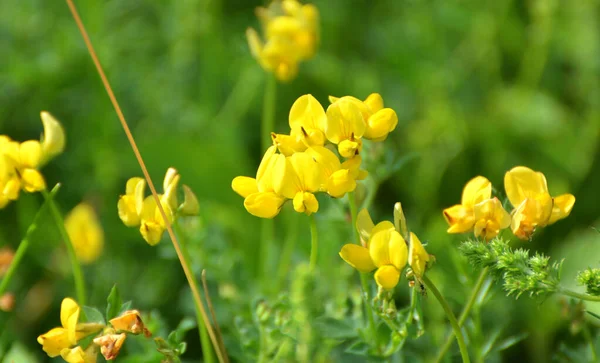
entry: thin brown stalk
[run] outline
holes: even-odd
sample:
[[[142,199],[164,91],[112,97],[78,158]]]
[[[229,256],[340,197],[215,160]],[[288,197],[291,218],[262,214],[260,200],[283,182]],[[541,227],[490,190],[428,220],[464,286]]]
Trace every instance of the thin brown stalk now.
[[[221,348],[224,353],[225,358],[227,363],[229,362],[228,357],[224,343],[223,336],[219,324],[218,324],[215,312],[210,296],[207,284],[206,274],[206,270],[202,269],[202,275],[201,275],[204,294],[207,304],[209,310],[216,330],[218,340]]]
[[[195,300],[199,307],[204,320],[205,324],[218,358],[219,362],[226,362],[223,353],[219,347],[219,343],[209,322],[207,314],[204,308],[198,287],[193,284],[192,273],[182,254],[179,242],[165,213],[154,185],[150,177],[144,162],[121,109],[94,49],[90,39],[72,0],[66,0],[73,17],[81,34],[99,75],[118,117],[128,139],[148,185],[155,200],[162,217],[164,219],[168,234],[172,242],[183,270],[187,279]]]

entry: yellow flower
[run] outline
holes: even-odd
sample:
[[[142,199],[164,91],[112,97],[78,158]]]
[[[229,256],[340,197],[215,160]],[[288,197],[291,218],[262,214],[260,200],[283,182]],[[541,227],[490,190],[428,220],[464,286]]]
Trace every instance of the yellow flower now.
[[[384,103],[380,94],[376,93],[372,93],[363,101],[351,96],[347,96],[341,97],[356,105],[361,110],[366,127],[363,138],[377,142],[385,140],[390,132],[391,132],[397,127],[398,119],[396,112],[390,108],[384,108]],[[330,96],[330,102],[334,103],[341,98]]]
[[[288,81],[296,76],[299,62],[313,57],[318,43],[318,11],[312,4],[302,5],[297,0],[285,0],[281,2],[274,1],[268,8],[257,8],[257,14],[262,22],[266,39],[264,43],[256,31],[250,27],[246,32],[251,52],[265,71],[273,72],[280,81]]]
[[[450,233],[463,233],[471,230],[475,223],[475,218],[473,209],[475,205],[483,201],[491,198],[492,187],[490,181],[486,178],[482,176],[477,176],[469,181],[465,186],[462,193],[461,204],[455,205],[444,210],[443,215],[450,226],[447,232]]]
[[[357,176],[355,172],[344,167],[335,154],[330,150],[322,146],[313,146],[306,151],[313,159],[321,170],[321,184],[318,190],[327,192],[331,196],[337,198],[342,197],[345,193],[353,191],[356,187],[356,178]]]
[[[338,151],[341,156],[347,158],[351,158],[358,154],[362,149],[362,137],[366,129],[366,125],[360,109],[354,102],[346,97],[342,97],[331,104],[328,108],[326,113],[327,117],[325,128],[325,134],[328,140],[338,146]]]
[[[138,177],[128,179],[126,186],[126,194],[121,196],[118,203],[118,212],[120,218],[127,227],[139,227],[141,235],[149,244],[153,246],[160,242],[165,231],[167,224],[162,215],[153,194],[144,198],[145,180]],[[177,189],[179,185],[180,176],[175,168],[169,168],[166,173],[163,183],[163,194],[158,194],[160,202],[169,223],[173,223],[175,217],[178,212],[182,215],[190,215],[196,213],[198,209],[198,202],[195,196],[187,186],[184,187],[184,201],[180,206],[177,197]]]
[[[314,193],[318,191],[323,183],[324,179],[322,170],[312,156],[307,153],[296,153],[290,156],[278,159],[274,169],[274,187],[277,194],[289,199],[292,199],[294,208],[297,212],[309,215],[318,211],[319,205]]]
[[[373,227],[370,233],[364,233],[371,235],[366,247],[354,244],[347,244],[343,246],[340,255],[345,261],[353,267],[362,272],[368,272],[378,269],[375,273],[375,279],[378,285],[383,288],[389,290],[394,288],[399,281],[401,272],[406,265],[408,257],[406,242],[394,227],[392,223],[388,221],[384,221]],[[362,227],[365,227],[366,215],[363,214]]]
[[[84,350],[79,346],[70,349],[68,348],[63,349],[60,354],[65,361],[69,363],[97,363],[97,349],[95,344],[90,344],[86,350]]]
[[[570,194],[565,194],[552,198],[549,193],[545,176],[541,172],[536,172],[524,166],[516,166],[505,174],[504,183],[507,196],[511,203],[515,209],[512,213],[511,229],[516,236],[522,239],[529,239],[537,227],[544,227],[568,216],[572,209],[575,202],[575,197]]]
[[[43,155],[42,163],[44,164],[57,155],[63,152],[65,145],[65,133],[61,124],[47,111],[42,111],[40,115],[44,128],[44,132],[41,139],[41,144]]]
[[[479,203],[474,206],[474,217],[475,221],[474,228],[474,233],[476,237],[480,237],[480,236],[486,240],[490,240],[498,235],[501,229],[504,229],[510,226],[511,220],[510,216],[503,207],[501,202],[495,197]]]
[[[102,251],[104,243],[104,233],[94,209],[88,203],[81,203],[74,208],[65,218],[65,226],[76,253],[78,259],[85,264],[93,262],[99,257]]]
[[[430,256],[429,255],[418,238],[414,233],[410,232],[410,240],[408,254],[408,263],[411,267],[414,274],[418,277],[422,277],[426,270],[427,264],[430,260]]]
[[[38,343],[42,345],[43,350],[51,357],[60,356],[63,350],[68,350],[72,347],[77,344],[77,341],[102,329],[102,325],[93,323],[83,324],[78,324],[80,308],[74,300],[70,298],[66,298],[62,300],[60,318],[62,327],[54,328],[44,334],[40,335],[37,339]]]
[[[234,178],[232,182],[232,189],[241,196],[245,198],[244,202],[244,206],[249,213],[260,218],[274,218],[279,212],[282,206],[285,201],[284,197],[275,192],[274,185],[274,170],[277,164],[282,164],[277,161],[286,158],[281,154],[276,154],[277,146],[271,146],[265,153],[257,171],[256,178],[241,176]]]

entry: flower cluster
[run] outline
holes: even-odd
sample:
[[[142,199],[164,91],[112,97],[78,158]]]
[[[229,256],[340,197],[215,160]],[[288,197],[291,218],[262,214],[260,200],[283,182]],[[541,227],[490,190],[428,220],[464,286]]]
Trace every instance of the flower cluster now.
[[[340,98],[330,97],[331,102],[326,111],[312,95],[308,94],[297,99],[290,110],[289,117],[290,134],[278,134],[272,133],[273,145],[266,151],[260,164],[255,178],[240,176],[231,181],[233,190],[245,198],[244,205],[250,214],[263,218],[273,218],[278,214],[285,200],[293,200],[294,210],[309,215],[318,211],[319,205],[314,193],[323,192],[337,199],[356,189],[356,181],[364,179],[367,175],[366,171],[360,169],[361,162],[362,138],[374,141],[383,141],[396,126],[398,121],[397,115],[392,109],[383,107],[383,100],[379,94],[372,94],[364,102],[348,95]],[[336,148],[339,156],[335,153]]]
[[[257,15],[261,21],[265,39],[264,43],[256,31],[250,27],[247,31],[248,41],[252,55],[256,58],[263,69],[274,74],[280,81],[288,81],[295,77],[298,71],[298,64],[302,61],[312,58],[315,54],[319,39],[319,14],[317,8],[311,4],[303,5],[296,0],[285,0],[281,1],[273,1],[268,8],[257,7]]]
[[[109,321],[108,327],[101,323],[79,323],[79,319],[81,308],[72,298],[66,298],[62,300],[60,316],[62,326],[52,329],[46,333],[39,336],[37,340],[49,357],[56,357],[60,355],[67,363],[95,363],[97,359],[98,348],[106,360],[116,359],[128,333],[136,335],[142,333],[147,336],[152,335],[145,327],[138,311],[134,310],[126,311],[119,316]],[[81,345],[77,345],[83,339],[100,332],[85,349]]]
[[[104,233],[99,220],[92,206],[84,202],[76,206],[65,218],[65,228],[73,245],[78,260],[85,264],[93,263],[101,254],[104,244]]]
[[[464,187],[462,196],[461,203],[445,209],[442,213],[449,225],[448,233],[463,233],[473,230],[476,237],[481,237],[486,240],[490,240],[499,234],[500,230],[510,227],[515,236],[521,239],[530,239],[536,228],[549,225],[569,215],[575,202],[575,197],[570,194],[564,194],[553,198],[549,194],[545,176],[524,166],[516,166],[505,174],[504,182],[506,194],[514,209],[510,215],[503,207],[502,204],[496,197],[492,197],[492,189],[491,182],[483,176],[478,176],[470,180]]]
[[[145,197],[145,190],[146,182],[143,178],[137,177],[133,177],[128,180],[126,184],[126,193],[119,198],[118,205],[118,212],[120,218],[127,227],[139,227],[142,236],[148,244],[155,245],[159,243],[166,229],[166,223],[161,214],[155,199],[152,195]],[[199,212],[199,203],[193,191],[186,185],[182,185],[183,192],[184,196],[183,203],[179,204],[177,196],[180,176],[175,168],[169,168],[164,178],[163,185],[163,193],[159,195],[160,202],[165,213],[169,223],[173,223],[177,216],[186,216],[197,215]]]
[[[348,264],[362,272],[367,273],[376,270],[374,277],[377,285],[386,290],[391,290],[398,284],[402,271],[408,263],[411,267],[414,277],[418,278],[422,277],[428,264],[432,259],[425,249],[417,236],[413,232],[402,231],[390,221],[384,221],[375,225],[366,209],[362,209],[357,218],[356,227],[361,237],[361,245],[355,244],[347,244],[343,246],[339,254]],[[400,208],[398,202],[396,209]],[[403,233],[407,238],[403,238]]]
[[[41,115],[44,131],[40,140],[30,140],[23,142],[12,141],[7,135],[0,135],[0,208],[4,207],[11,201],[17,200],[21,190],[29,193],[38,192],[46,188],[45,180],[39,169],[51,159],[63,151],[65,144],[65,134],[61,125],[52,115],[42,110]]]

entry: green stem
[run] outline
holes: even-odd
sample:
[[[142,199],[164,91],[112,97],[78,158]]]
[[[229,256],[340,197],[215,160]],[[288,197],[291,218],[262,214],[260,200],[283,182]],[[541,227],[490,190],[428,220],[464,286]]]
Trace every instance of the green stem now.
[[[581,300],[596,302],[600,301],[600,296],[595,296],[579,293],[560,286],[557,288],[557,292],[562,294],[568,296],[580,299]]]
[[[47,199],[38,210],[32,222],[29,226],[24,237],[21,241],[18,248],[8,269],[6,272],[4,277],[0,283],[0,297],[4,294],[12,278],[14,273],[19,265],[29,246],[31,234],[34,232],[37,227],[38,222],[42,214],[45,210],[48,204]],[[60,188],[60,184],[57,184],[52,190],[49,194],[49,198],[53,198]]]
[[[263,104],[261,127],[261,153],[264,153],[272,144],[271,134],[274,130],[275,124],[276,102],[276,94],[277,84],[275,76],[271,74],[267,74],[267,78],[265,84],[265,88]],[[260,247],[258,250],[258,258],[254,260],[258,262],[258,271],[262,281],[272,281],[268,278],[272,273],[270,268],[272,260],[268,257],[272,254],[275,237],[274,234],[274,221],[270,219],[263,219],[262,224]]]
[[[470,363],[469,355],[464,339],[461,329],[450,307],[445,299],[440,292],[429,278],[425,274],[420,278],[425,285],[433,294],[436,298],[442,307],[445,312],[448,319],[454,331],[455,336],[456,336],[462,358],[463,363]]]
[[[310,271],[314,271],[317,263],[318,245],[318,233],[317,229],[316,220],[313,213],[309,217],[310,221],[311,241],[310,264]]]
[[[297,239],[298,228],[298,224],[299,220],[296,212],[293,212],[294,214],[289,224],[289,227],[282,251],[277,272],[278,280],[276,287],[276,291],[278,291],[284,282],[287,275],[289,271],[293,254]]]
[[[583,331],[584,337],[588,344],[590,349],[590,353],[592,358],[591,361],[597,362],[598,360],[596,351],[593,339],[592,338],[590,331],[589,326],[584,326]]]
[[[478,296],[486,278],[487,278],[490,269],[486,267],[482,270],[476,283],[472,290],[470,297],[461,314],[458,321],[458,325],[462,327],[466,320]],[[447,335],[446,340],[439,352],[436,359],[436,362],[440,363],[449,349],[454,339],[455,334],[451,333]]]
[[[77,301],[80,306],[86,305],[86,300],[85,283],[81,267],[76,255],[75,250],[65,227],[63,218],[50,193],[45,189],[41,191],[41,192],[49,206],[52,216],[61,236],[62,240],[64,241],[71,264],[74,279],[77,298]]]
[[[367,317],[368,325],[372,335],[373,339],[376,339],[377,333],[372,307],[370,301],[371,299],[368,281],[368,275],[365,273],[360,273],[361,284],[364,296],[365,296],[365,313]],[[348,193],[349,206],[350,206],[352,229],[354,233],[354,239],[357,244],[361,244],[359,235],[358,230],[356,226],[358,212],[354,192]]]
[[[204,322],[201,312],[201,308],[198,306],[198,302],[194,299],[198,329],[200,334],[200,340],[203,357],[203,362],[207,363],[211,363],[215,362],[215,358],[213,354],[211,342],[209,338],[207,329]],[[174,231],[177,235],[180,242],[180,247],[185,263],[190,267],[191,271],[190,275],[192,282],[195,286],[199,286],[195,275],[191,266],[191,259],[187,245],[187,239],[176,220],[172,225]]]

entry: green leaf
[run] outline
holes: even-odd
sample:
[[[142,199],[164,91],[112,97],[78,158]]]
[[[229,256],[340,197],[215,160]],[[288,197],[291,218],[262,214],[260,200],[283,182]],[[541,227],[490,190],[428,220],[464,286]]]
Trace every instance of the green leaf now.
[[[594,317],[598,319],[600,319],[600,315],[597,314],[591,311],[587,310],[586,309],[586,313],[587,313]]]
[[[358,332],[353,323],[347,320],[340,320],[334,319],[330,317],[320,317],[315,320],[315,329],[317,329],[323,337],[334,339],[343,339],[354,338],[358,336]]]
[[[177,349],[176,349],[179,355],[182,355],[186,352],[187,348],[187,343],[185,342],[181,342],[177,347]]]
[[[526,333],[522,333],[514,336],[512,336],[502,341],[495,345],[493,351],[498,352],[505,350],[525,339],[530,334]]]
[[[83,311],[85,315],[87,324],[88,323],[96,323],[105,324],[105,322],[103,314],[97,309],[96,308],[87,306],[83,306]]]
[[[346,352],[352,354],[363,356],[367,356],[368,354],[369,349],[369,345],[362,341],[356,341],[348,347],[345,351]]]
[[[122,301],[116,284],[115,284],[108,295],[107,302],[106,316],[107,320],[110,320],[118,315],[120,311],[122,305]]]

